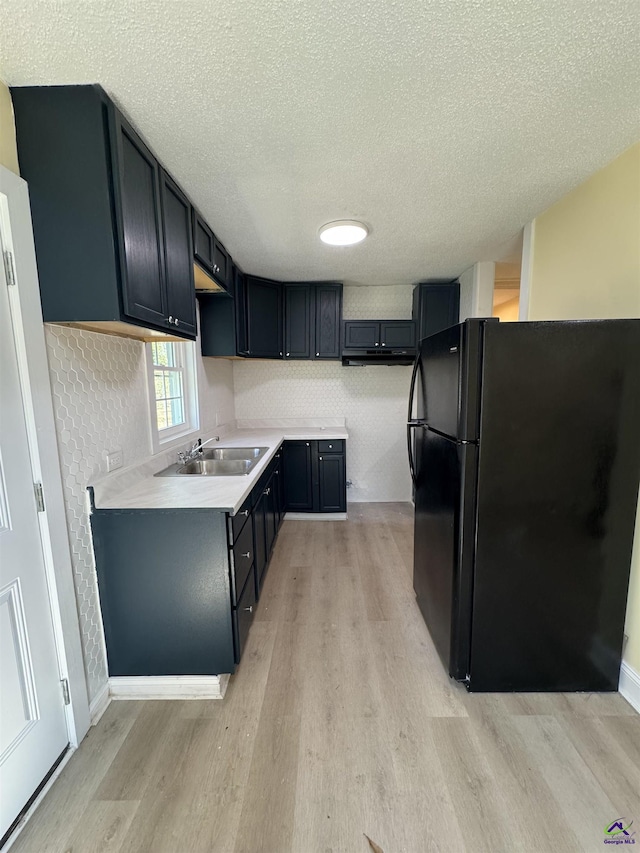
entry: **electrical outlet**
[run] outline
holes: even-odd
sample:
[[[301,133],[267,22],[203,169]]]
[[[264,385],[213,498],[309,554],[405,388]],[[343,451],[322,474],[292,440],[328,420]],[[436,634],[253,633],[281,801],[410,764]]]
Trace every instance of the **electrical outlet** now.
[[[121,449],[115,449],[115,450],[106,452],[105,455],[107,468],[107,472],[110,472],[123,466],[123,454]]]

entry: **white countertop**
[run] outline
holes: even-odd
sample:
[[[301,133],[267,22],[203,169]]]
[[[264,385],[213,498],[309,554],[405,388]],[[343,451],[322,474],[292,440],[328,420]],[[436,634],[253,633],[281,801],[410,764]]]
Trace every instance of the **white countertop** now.
[[[92,484],[95,509],[211,509],[236,514],[284,440],[346,440],[348,435],[345,425],[326,425],[290,426],[283,419],[278,426],[234,429],[223,433],[219,442],[211,442],[210,447],[268,447],[267,451],[248,475],[228,476],[179,476],[155,477],[154,474],[177,461],[177,452],[164,453],[132,468],[112,473]],[[203,434],[203,442],[208,437]]]

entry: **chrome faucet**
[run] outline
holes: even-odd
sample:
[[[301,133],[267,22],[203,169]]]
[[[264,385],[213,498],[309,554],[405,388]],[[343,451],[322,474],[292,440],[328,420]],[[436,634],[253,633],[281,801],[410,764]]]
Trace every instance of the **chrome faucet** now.
[[[199,458],[202,454],[203,447],[213,441],[219,441],[220,437],[217,435],[203,443],[200,437],[187,452],[181,451],[177,453],[179,462],[184,465],[188,462]]]

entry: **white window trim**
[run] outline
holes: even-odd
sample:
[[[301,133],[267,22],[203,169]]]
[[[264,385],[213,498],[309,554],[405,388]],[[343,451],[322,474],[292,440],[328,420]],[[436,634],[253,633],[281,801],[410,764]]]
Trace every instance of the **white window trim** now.
[[[160,431],[157,425],[156,405],[154,375],[154,367],[151,343],[146,344],[145,353],[147,372],[150,431],[152,448],[152,453],[155,454],[183,443],[185,439],[199,431],[199,405],[197,369],[195,347],[195,342],[186,341],[180,342],[183,346],[182,353],[184,375],[183,380],[185,412],[187,419],[186,423]]]

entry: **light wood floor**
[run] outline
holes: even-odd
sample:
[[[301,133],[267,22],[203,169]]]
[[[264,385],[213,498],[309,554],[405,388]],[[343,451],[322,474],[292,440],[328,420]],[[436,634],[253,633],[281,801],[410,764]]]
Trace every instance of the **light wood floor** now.
[[[414,600],[411,581],[412,509],[408,504],[351,505],[348,522],[284,522],[243,661],[223,701],[114,702],[92,730],[14,846],[12,853],[59,851],[107,853],[205,853],[289,853],[371,853],[364,832],[387,853],[431,851],[602,851],[604,825],[624,815],[640,830],[640,718],[618,694],[553,694],[469,695],[446,677]]]

